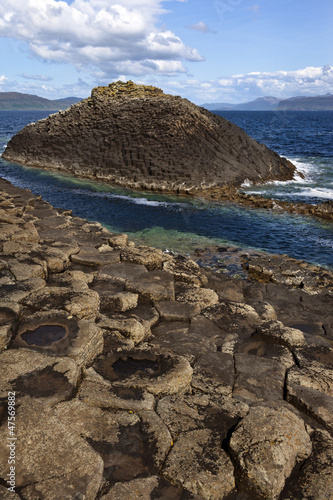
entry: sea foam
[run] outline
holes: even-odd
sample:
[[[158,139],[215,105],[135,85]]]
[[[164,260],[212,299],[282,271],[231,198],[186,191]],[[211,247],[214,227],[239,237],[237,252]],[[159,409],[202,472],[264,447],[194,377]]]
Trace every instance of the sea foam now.
[[[104,191],[100,191],[81,189],[75,189],[71,188],[70,191],[79,193],[87,195],[87,196],[104,198],[124,201],[130,203],[154,207],[160,207],[171,208],[175,209],[183,207],[188,204],[185,203],[169,202],[160,201],[156,200],[150,200],[144,197],[126,195],[116,194],[112,192]]]
[[[297,169],[297,171],[304,175],[305,179],[302,179],[297,173],[295,176],[294,181],[301,182],[305,182],[313,178],[319,167],[315,164],[310,163],[306,163],[297,158],[293,159],[288,158],[295,166]]]
[[[333,199],[333,189],[323,188],[313,188],[309,187],[295,194],[298,196],[311,197],[327,199]]]

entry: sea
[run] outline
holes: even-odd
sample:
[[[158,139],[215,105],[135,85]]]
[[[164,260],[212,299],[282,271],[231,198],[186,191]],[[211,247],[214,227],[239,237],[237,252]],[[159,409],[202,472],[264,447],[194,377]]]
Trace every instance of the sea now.
[[[160,248],[166,251],[189,255],[199,249],[234,248],[243,251],[262,251],[275,254],[286,254],[297,259],[328,268],[333,270],[333,222],[308,216],[289,214],[279,210],[256,209],[178,196],[169,196],[144,192],[135,192],[101,183],[78,179],[70,176],[27,167],[0,159],[0,176],[20,187],[29,189],[56,207],[72,210],[73,214],[91,220],[99,222],[113,232],[125,232],[136,242]],[[333,199],[333,112],[253,111],[215,111],[221,116],[241,127],[254,139],[292,161],[303,176],[297,174],[292,181],[267,183],[261,186],[253,186],[246,180],[242,186],[243,192],[260,194],[265,197],[314,204]],[[4,150],[10,138],[27,124],[46,117],[51,112],[43,111],[0,111],[0,155]]]

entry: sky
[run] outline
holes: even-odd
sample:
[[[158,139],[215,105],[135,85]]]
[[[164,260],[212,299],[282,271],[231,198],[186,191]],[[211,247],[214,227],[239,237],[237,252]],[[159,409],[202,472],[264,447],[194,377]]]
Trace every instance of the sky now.
[[[168,93],[185,97],[195,103],[241,103],[265,96],[283,97],[320,95],[333,92],[333,0],[82,0],[0,0],[0,92],[13,91],[39,95],[53,100],[70,96],[87,97],[93,87],[119,80],[157,86]]]

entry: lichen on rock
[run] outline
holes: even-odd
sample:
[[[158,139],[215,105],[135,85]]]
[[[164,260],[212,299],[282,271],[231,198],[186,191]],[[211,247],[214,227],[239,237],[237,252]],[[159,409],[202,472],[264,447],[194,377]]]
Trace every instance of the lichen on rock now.
[[[156,96],[161,97],[172,97],[165,94],[162,90],[157,87],[152,86],[148,85],[141,85],[133,83],[134,82],[130,80],[125,82],[119,80],[119,81],[111,83],[107,86],[99,86],[94,88],[91,93],[91,97],[101,96],[110,97],[115,99],[119,99],[123,97],[137,98],[142,97],[152,97]]]

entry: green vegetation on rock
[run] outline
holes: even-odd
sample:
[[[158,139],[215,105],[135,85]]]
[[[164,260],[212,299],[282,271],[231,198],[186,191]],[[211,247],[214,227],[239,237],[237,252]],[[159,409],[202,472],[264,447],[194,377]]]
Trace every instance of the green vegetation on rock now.
[[[129,97],[137,98],[158,96],[159,97],[170,97],[172,95],[164,94],[163,90],[157,87],[145,85],[139,85],[134,83],[134,82],[130,80],[126,82],[119,81],[111,83],[107,86],[100,86],[93,89],[91,93],[91,98],[95,97],[99,95],[106,96],[118,99],[124,97],[128,98]]]

